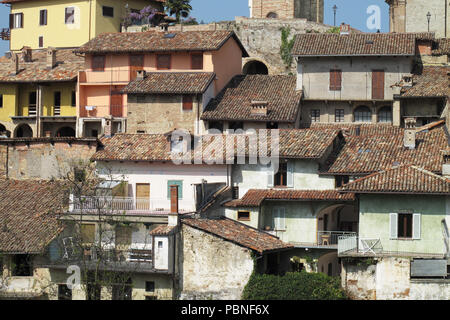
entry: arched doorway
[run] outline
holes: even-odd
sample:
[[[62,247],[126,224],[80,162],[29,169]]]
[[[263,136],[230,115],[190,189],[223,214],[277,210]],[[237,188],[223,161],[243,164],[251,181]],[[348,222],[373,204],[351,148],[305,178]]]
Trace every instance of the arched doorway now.
[[[59,129],[56,134],[56,137],[75,137],[75,130],[71,127],[63,127]]]
[[[253,75],[258,74],[267,75],[269,74],[268,69],[268,67],[262,62],[255,60],[254,60],[246,63],[243,68],[243,74],[248,75]]]
[[[353,205],[337,204],[326,207],[317,214],[317,244],[323,246],[337,246],[338,238],[344,235],[349,235],[358,231],[359,215],[357,208]]]
[[[17,127],[15,130],[15,137],[19,138],[32,137],[33,137],[33,132],[31,128],[28,124],[22,124],[18,126]]]

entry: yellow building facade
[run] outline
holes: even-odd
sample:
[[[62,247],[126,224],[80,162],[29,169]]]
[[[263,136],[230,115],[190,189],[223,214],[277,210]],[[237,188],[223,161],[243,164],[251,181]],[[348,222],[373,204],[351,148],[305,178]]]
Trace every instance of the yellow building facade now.
[[[49,47],[64,48],[79,47],[101,33],[110,32],[121,32],[121,21],[126,11],[126,4],[131,10],[136,11],[150,5],[162,11],[164,1],[144,0],[30,0],[16,1],[6,0],[2,2],[11,5],[10,20],[11,37],[10,44],[10,51],[17,51],[26,46],[36,49]]]

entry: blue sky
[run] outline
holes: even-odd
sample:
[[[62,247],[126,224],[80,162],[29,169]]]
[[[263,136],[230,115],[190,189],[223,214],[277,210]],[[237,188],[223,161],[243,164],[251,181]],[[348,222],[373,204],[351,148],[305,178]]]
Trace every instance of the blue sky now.
[[[325,0],[325,23],[333,25],[333,12],[332,8],[335,4],[338,8],[337,13],[337,24],[344,22],[351,24],[353,27],[366,32],[373,31],[366,28],[366,21],[369,15],[365,12],[370,5],[376,5],[380,7],[381,11],[381,32],[388,32],[389,26],[388,7],[384,0]],[[214,21],[233,20],[235,16],[249,16],[248,0],[192,0],[191,3],[194,9],[191,15],[199,21],[209,22]],[[8,27],[8,20],[9,8],[4,5],[0,5],[0,28],[4,28]],[[0,40],[0,52],[1,56],[9,47],[8,42]]]

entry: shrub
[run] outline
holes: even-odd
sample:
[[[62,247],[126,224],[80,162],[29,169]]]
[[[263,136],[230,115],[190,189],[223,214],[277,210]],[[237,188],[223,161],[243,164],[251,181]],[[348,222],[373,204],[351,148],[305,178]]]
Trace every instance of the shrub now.
[[[251,277],[244,290],[242,297],[245,300],[342,300],[347,298],[340,286],[340,279],[335,277],[330,277],[321,273],[309,273],[302,271],[303,272],[287,273],[283,276],[262,274],[258,274],[254,273]]]

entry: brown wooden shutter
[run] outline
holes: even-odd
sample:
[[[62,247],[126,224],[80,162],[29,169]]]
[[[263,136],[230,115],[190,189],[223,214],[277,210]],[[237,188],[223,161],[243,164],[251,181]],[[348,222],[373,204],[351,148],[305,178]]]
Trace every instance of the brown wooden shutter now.
[[[192,54],[191,57],[191,69],[196,70],[202,70],[203,68],[203,54],[199,53],[201,54]]]
[[[14,14],[10,14],[9,17],[9,25],[10,29],[13,29],[14,27]]]
[[[160,70],[166,70],[171,69],[171,56],[167,54],[159,54],[161,55],[157,55],[157,69]]]
[[[385,76],[385,74],[384,70],[373,70],[372,73],[372,99],[375,99],[380,100],[384,99]]]
[[[130,81],[135,80],[137,75],[137,71],[143,70],[144,68],[144,56],[142,55],[130,55]]]
[[[185,95],[187,96],[183,96],[183,110],[187,111],[191,111],[193,108],[193,97],[189,95]]]
[[[105,65],[105,56],[92,56],[92,67],[93,71],[104,71]]]
[[[340,70],[331,70],[330,73],[330,90],[341,90],[342,75],[342,71]]]
[[[41,35],[39,38],[39,48],[42,48],[43,46],[43,38]]]

